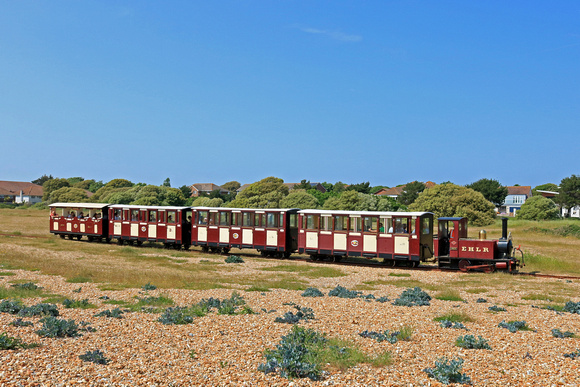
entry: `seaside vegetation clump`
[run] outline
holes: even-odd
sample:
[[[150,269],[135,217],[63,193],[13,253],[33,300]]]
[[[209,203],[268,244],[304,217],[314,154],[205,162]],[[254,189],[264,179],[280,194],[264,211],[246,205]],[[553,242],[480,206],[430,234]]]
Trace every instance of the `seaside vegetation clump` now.
[[[40,320],[43,325],[41,329],[37,330],[36,332],[39,336],[52,338],[61,337],[76,337],[81,335],[78,333],[79,327],[73,319],[68,320],[62,319],[58,319],[55,317],[49,316],[51,317],[46,317]]]
[[[407,307],[416,306],[429,306],[430,304],[431,296],[424,291],[419,287],[412,288],[414,289],[409,288],[402,292],[401,295],[391,304],[398,306],[409,306]]]
[[[460,358],[451,360],[445,357],[438,359],[435,363],[435,368],[426,368],[423,370],[428,376],[433,378],[446,385],[452,383],[471,384],[471,380],[470,377],[461,372],[464,360]]]

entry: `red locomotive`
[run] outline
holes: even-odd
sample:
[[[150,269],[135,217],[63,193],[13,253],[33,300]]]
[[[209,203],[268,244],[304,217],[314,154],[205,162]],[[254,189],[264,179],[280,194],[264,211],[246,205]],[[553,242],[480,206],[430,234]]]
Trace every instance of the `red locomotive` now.
[[[308,254],[313,260],[330,259],[338,261],[345,257],[360,257],[380,259],[389,266],[403,265],[413,267],[429,260],[437,260],[439,267],[449,269],[491,271],[516,271],[521,262],[513,255],[520,249],[514,249],[511,238],[507,232],[507,219],[503,219],[502,236],[499,240],[487,240],[483,231],[478,239],[467,239],[467,218],[442,217],[438,219],[438,232],[434,238],[434,214],[427,212],[387,212],[236,208],[218,207],[178,207],[98,204],[90,203],[56,203],[51,205],[50,232],[65,237],[81,239],[85,235],[89,240],[108,241],[116,239],[118,243],[141,244],[145,241],[162,243],[167,247],[187,249],[191,246],[199,246],[205,251],[228,253],[231,248],[259,250],[263,256],[278,257],[289,257],[292,253]]]

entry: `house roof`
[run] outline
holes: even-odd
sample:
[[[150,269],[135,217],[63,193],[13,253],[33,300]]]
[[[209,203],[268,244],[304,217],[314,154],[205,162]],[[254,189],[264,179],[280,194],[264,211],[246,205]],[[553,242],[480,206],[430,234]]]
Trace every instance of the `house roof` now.
[[[23,194],[27,196],[43,196],[43,190],[42,186],[27,182],[4,181],[0,181],[0,195],[5,195],[16,196],[20,195],[20,191],[23,191]]]
[[[507,187],[508,191],[508,195],[524,195],[531,196],[531,186],[509,186]]]
[[[190,186],[190,187],[193,192],[194,187],[197,191],[207,192],[211,192],[215,190],[220,190],[227,191],[222,187],[212,183],[197,183],[199,184],[194,184]]]
[[[401,186],[389,188],[384,188],[376,192],[375,195],[384,196],[399,196],[404,190],[406,186],[406,184]],[[431,181],[427,181],[429,182],[424,183],[426,189],[431,188],[437,184]]]

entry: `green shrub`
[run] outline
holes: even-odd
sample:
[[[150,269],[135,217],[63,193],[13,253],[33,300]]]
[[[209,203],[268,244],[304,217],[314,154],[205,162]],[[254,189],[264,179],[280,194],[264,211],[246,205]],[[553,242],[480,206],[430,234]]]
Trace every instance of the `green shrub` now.
[[[572,338],[577,336],[572,332],[568,331],[564,332],[562,332],[558,329],[552,329],[551,332],[553,337],[560,338]]]
[[[495,312],[501,312],[506,311],[508,310],[502,307],[498,307],[497,305],[492,305],[494,306],[488,307],[488,310]]]
[[[427,373],[428,376],[433,378],[446,385],[452,383],[470,384],[471,380],[469,376],[461,373],[463,361],[461,358],[450,360],[445,357],[438,359],[435,363],[435,368],[425,368],[423,371]]]
[[[41,303],[29,307],[25,307],[21,309],[18,313],[19,316],[27,317],[38,316],[55,316],[53,317],[59,316],[59,312],[57,306],[53,304],[45,303]]]
[[[370,331],[366,330],[360,333],[359,332],[359,336],[366,338],[370,338],[375,340],[379,342],[386,341],[393,344],[400,340],[405,341],[409,341],[411,337],[412,333],[412,327],[406,326],[399,331],[395,331],[391,332],[389,330],[385,330],[383,333],[374,331]]]
[[[387,296],[383,296],[378,298],[377,297],[376,302],[378,302],[383,303],[388,302],[390,301],[388,297]]]
[[[20,318],[18,318],[10,323],[10,325],[17,327],[26,327],[35,325],[32,322],[23,320]]]
[[[34,348],[40,345],[35,343],[31,344],[24,343],[21,339],[9,336],[5,332],[0,334],[0,350],[12,350],[20,348],[26,349],[29,348]]]
[[[486,299],[482,298],[478,298],[476,301],[476,303],[487,303],[488,301]]]
[[[41,289],[43,288],[38,286],[34,283],[32,282],[28,282],[26,283],[19,283],[13,284],[10,286],[18,289],[29,290],[36,290]]]
[[[115,318],[119,319],[124,317],[121,315],[125,312],[124,311],[118,308],[115,308],[111,310],[105,310],[94,315],[94,317],[102,317]]]
[[[152,283],[148,283],[141,287],[141,289],[143,289],[145,291],[154,290],[158,288],[156,286],[151,284]]]
[[[105,357],[103,352],[99,350],[95,350],[93,351],[88,351],[84,354],[79,356],[80,359],[87,362],[92,362],[96,364],[101,364],[105,365],[109,363],[111,361]]]
[[[278,373],[285,378],[302,378],[306,377],[312,380],[319,380],[323,374],[320,365],[315,362],[316,354],[327,340],[323,335],[311,329],[307,329],[294,325],[290,333],[282,338],[275,350],[266,350],[264,354],[267,363],[260,364],[257,369],[267,374],[270,373]]]
[[[440,326],[444,328],[462,329],[467,330],[468,330],[466,326],[460,322],[454,322],[447,320],[441,320],[440,322]]]
[[[480,336],[476,339],[473,335],[466,335],[464,336],[459,336],[456,340],[455,345],[463,348],[470,349],[485,349],[490,350],[492,349],[487,340]]]
[[[159,318],[158,321],[166,325],[174,325],[174,324],[178,325],[189,324],[193,322],[193,316],[189,312],[188,308],[184,307],[171,307],[167,308]]]
[[[226,263],[244,263],[244,261],[241,257],[234,255],[229,255],[225,260]]]
[[[397,299],[391,304],[398,306],[409,306],[407,307],[416,306],[426,306],[430,305],[431,296],[430,296],[419,287],[412,288],[414,289],[409,288],[402,292],[398,299]]]
[[[303,297],[323,297],[324,295],[325,294],[318,289],[314,287],[309,287],[300,295]]]
[[[580,302],[567,301],[565,305],[563,310],[570,313],[580,314]]]
[[[39,336],[52,338],[61,337],[76,337],[81,335],[78,332],[79,327],[74,320],[56,319],[58,318],[52,317],[45,317],[39,321],[44,324],[41,329],[36,331]]]
[[[369,294],[365,296],[362,292],[359,291],[349,290],[339,285],[337,285],[334,289],[330,291],[328,295],[333,297],[346,298],[353,298],[374,299],[374,295],[370,294]]]
[[[580,357],[580,350],[576,350],[575,352],[567,353],[569,354],[564,354],[564,357],[568,357],[569,358],[574,359],[578,357]]]
[[[525,321],[519,321],[515,320],[507,322],[507,324],[503,319],[498,325],[498,327],[507,328],[510,332],[514,333],[520,330],[527,331],[532,330],[527,325]]]
[[[315,318],[312,309],[307,307],[303,307],[296,305],[293,307],[297,309],[296,315],[292,312],[286,312],[282,318],[278,317],[274,321],[280,323],[296,324],[302,320],[308,321]]]
[[[24,308],[24,306],[21,301],[17,300],[13,300],[7,299],[6,300],[2,300],[2,302],[0,302],[0,312],[4,313],[15,314],[19,313],[20,310]]]

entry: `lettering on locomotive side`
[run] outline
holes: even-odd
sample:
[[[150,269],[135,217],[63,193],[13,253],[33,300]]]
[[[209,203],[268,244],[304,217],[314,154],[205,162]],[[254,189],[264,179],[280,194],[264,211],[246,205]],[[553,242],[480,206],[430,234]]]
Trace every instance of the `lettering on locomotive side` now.
[[[474,247],[470,246],[469,247],[465,246],[463,246],[461,251],[464,252],[480,252],[487,253],[489,252],[489,248],[487,247],[482,248],[478,247]]]

